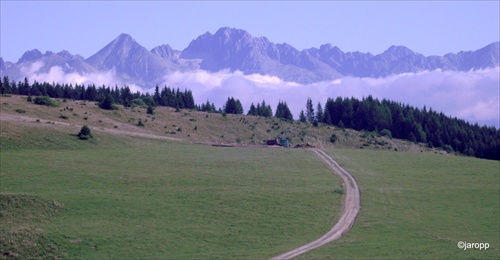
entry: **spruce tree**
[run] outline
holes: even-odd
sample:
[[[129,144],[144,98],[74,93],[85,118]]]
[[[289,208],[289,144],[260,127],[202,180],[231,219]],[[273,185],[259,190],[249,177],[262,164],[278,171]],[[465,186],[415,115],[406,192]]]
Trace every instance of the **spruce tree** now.
[[[113,106],[114,101],[112,96],[109,94],[107,94],[104,98],[99,104],[99,106],[101,109],[112,110],[114,109]]]
[[[257,115],[257,110],[254,104],[252,103],[249,110],[247,115],[255,115],[253,116]]]
[[[279,101],[278,105],[276,110],[275,117],[289,120],[293,120],[293,116],[290,111],[290,110],[287,105],[286,102],[283,102]]]
[[[315,118],[314,110],[312,101],[309,97],[306,104],[306,110],[305,115],[307,119],[307,121],[312,122],[316,119]]]
[[[323,108],[322,107],[320,102],[318,102],[316,115],[317,121],[321,123],[324,122]]]
[[[299,120],[302,122],[306,122],[307,120],[306,116],[305,115],[303,110],[302,109],[299,115]]]

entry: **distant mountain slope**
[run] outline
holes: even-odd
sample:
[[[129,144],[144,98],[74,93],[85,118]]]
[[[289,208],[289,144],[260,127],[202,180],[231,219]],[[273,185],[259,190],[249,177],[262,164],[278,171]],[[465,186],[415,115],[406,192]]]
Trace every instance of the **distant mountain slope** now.
[[[0,74],[4,74],[2,73],[4,72],[6,67],[4,62],[3,58],[0,57]]]
[[[287,43],[277,44],[270,42],[266,37],[254,37],[245,30],[223,27],[214,34],[208,32],[196,38],[182,51],[172,49],[168,44],[158,46],[149,51],[134,40],[130,35],[122,34],[92,56],[85,60],[80,55],[72,55],[66,51],[57,53],[47,52],[43,54],[37,50],[27,51],[16,63],[0,61],[0,70],[2,75],[7,75],[16,80],[24,77],[35,69],[39,72],[47,72],[54,66],[60,67],[65,73],[72,72],[83,74],[113,70],[125,81],[145,87],[164,82],[164,76],[174,71],[189,71],[200,69],[212,72],[223,70],[240,71],[246,74],[259,74],[276,76],[286,81],[309,83],[334,79],[346,76],[361,77],[384,77],[395,74],[439,69],[443,70],[466,71],[499,66],[499,59],[500,42],[495,42],[475,51],[463,51],[455,54],[451,53],[443,56],[425,56],[402,46],[392,46],[379,55],[357,52],[344,52],[337,47],[327,44],[322,45],[318,48],[311,48],[300,51]]]
[[[83,57],[79,55],[73,55],[67,51],[63,51],[55,53],[48,51],[43,55],[38,49],[33,49],[33,50],[25,52],[23,56],[19,59],[17,63],[5,63],[2,70],[4,74],[9,76],[12,79],[20,79],[28,76],[27,73],[47,73],[55,66],[59,67],[63,73],[72,73],[85,74],[99,71],[96,68],[86,63]]]
[[[157,54],[163,58],[169,59],[173,61],[175,61],[179,60],[181,52],[177,50],[174,50],[170,45],[166,44],[160,46],[158,46],[152,49],[151,52],[155,54]]]
[[[118,75],[144,86],[163,77],[165,75],[172,71],[181,69],[178,65],[151,52],[139,44],[128,34],[121,34],[115,39],[98,52],[87,59],[86,62],[101,71],[115,70]]]

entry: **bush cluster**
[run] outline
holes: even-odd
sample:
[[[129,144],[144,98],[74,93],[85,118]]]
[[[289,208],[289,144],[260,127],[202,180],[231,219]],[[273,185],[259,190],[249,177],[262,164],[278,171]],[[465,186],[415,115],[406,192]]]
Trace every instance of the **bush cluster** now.
[[[43,105],[51,107],[56,107],[59,105],[56,102],[49,97],[47,96],[38,96],[33,99],[34,104],[41,105]]]

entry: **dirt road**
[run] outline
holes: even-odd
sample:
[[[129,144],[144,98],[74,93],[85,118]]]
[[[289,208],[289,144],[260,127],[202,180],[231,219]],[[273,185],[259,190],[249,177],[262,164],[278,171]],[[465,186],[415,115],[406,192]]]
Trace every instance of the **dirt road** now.
[[[316,248],[322,246],[339,238],[349,230],[352,226],[360,209],[360,192],[356,180],[336,162],[333,159],[320,149],[311,148],[310,150],[323,160],[334,172],[342,178],[346,192],[344,210],[341,217],[331,230],[321,237],[305,245],[280,255],[273,258],[274,259],[288,259],[292,258]]]

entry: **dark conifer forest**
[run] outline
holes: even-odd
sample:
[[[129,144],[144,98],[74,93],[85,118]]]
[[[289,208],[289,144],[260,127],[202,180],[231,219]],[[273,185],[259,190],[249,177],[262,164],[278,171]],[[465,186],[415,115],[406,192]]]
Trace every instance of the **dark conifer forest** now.
[[[331,125],[358,130],[374,131],[380,133],[384,132],[395,138],[424,143],[431,147],[442,148],[449,152],[456,152],[466,155],[481,158],[500,160],[500,131],[494,127],[482,126],[471,124],[461,119],[449,117],[440,112],[425,108],[421,109],[385,99],[381,101],[369,96],[360,100],[353,98],[329,98],[324,107],[323,116],[316,120]]]

